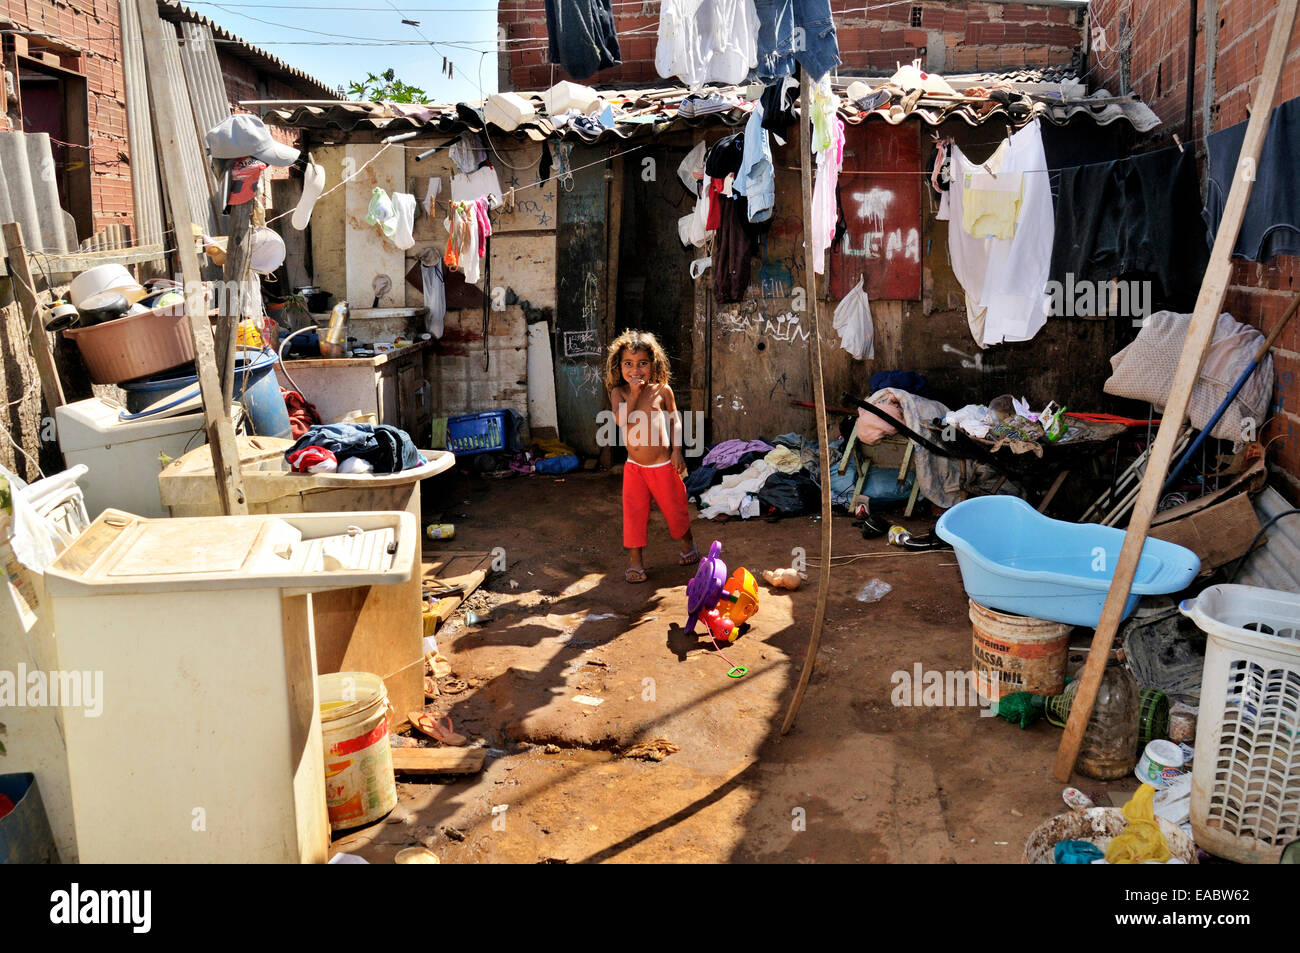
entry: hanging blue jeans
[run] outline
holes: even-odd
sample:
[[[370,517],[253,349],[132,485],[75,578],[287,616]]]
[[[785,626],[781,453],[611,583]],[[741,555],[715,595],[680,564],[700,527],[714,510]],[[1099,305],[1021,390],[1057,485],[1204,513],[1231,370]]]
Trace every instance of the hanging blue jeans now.
[[[796,58],[815,84],[841,62],[829,0],[755,0],[759,26],[757,39],[758,51],[758,76],[765,81],[792,74]]]

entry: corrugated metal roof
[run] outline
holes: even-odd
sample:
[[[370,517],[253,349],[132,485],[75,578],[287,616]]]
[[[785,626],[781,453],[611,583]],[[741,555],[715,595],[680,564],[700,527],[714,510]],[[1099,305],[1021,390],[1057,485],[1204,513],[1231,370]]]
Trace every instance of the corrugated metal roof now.
[[[615,107],[615,127],[599,131],[567,124],[559,127],[545,114],[541,92],[517,92],[538,110],[537,118],[521,125],[517,131],[536,140],[559,138],[592,142],[602,138],[633,139],[704,125],[740,126],[747,120],[751,106],[743,100],[749,87],[708,87],[703,92],[735,97],[737,105],[724,111],[701,116],[681,117],[678,108],[691,91],[683,87],[615,90],[603,89],[598,92]],[[356,102],[271,108],[264,117],[269,122],[325,132],[375,131],[390,135],[413,131],[436,136],[483,129],[479,101],[454,105],[418,105]],[[947,98],[924,96],[912,104],[901,91],[894,90],[889,103],[867,113],[841,97],[840,116],[847,122],[882,121],[896,124],[915,118],[934,127],[957,118],[974,127],[994,120],[1018,125],[1028,120],[1028,113],[1016,116],[1006,105],[982,95]],[[1087,116],[1100,126],[1125,120],[1144,133],[1161,123],[1156,114],[1137,99],[1120,99],[1101,89],[1088,98],[1057,102],[1039,98],[1027,100],[1031,115],[1055,124],[1066,124],[1078,116]],[[848,86],[842,77],[839,86]]]
[[[1234,581],[1241,584],[1291,592],[1300,592],[1300,514],[1282,518],[1265,532],[1263,545],[1254,550],[1244,564]],[[1267,487],[1253,501],[1261,526],[1278,514],[1292,508],[1288,501],[1271,487]]]
[[[281,74],[290,83],[301,88],[303,92],[322,97],[337,97],[340,89],[333,87],[282,60],[278,57],[249,43],[204,15],[174,0],[159,0],[159,13],[163,19],[177,24],[185,22],[200,24],[209,28],[216,39],[225,42],[224,48],[264,71]]]

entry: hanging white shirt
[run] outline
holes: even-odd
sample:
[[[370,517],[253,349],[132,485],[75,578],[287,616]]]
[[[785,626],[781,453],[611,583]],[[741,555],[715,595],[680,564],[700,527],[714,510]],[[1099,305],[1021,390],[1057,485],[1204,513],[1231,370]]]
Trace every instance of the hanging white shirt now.
[[[982,347],[1005,342],[1030,341],[1047,321],[1051,300],[1046,290],[1054,238],[1054,214],[1039,121],[1034,120],[1001,144],[988,161],[980,165],[971,162],[955,145],[952,150],[952,184],[938,218],[949,220],[949,250],[954,273],[965,291],[968,320],[975,341]],[[963,229],[963,194],[971,177],[980,172],[1020,174],[1023,190],[1014,236],[1004,239],[974,237]]]

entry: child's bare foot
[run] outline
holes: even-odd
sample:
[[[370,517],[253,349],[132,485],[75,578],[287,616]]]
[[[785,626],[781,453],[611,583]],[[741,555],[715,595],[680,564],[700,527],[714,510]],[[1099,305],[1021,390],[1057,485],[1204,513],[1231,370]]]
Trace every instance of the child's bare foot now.
[[[643,583],[647,581],[647,576],[643,567],[629,567],[625,573],[625,582],[632,584]]]

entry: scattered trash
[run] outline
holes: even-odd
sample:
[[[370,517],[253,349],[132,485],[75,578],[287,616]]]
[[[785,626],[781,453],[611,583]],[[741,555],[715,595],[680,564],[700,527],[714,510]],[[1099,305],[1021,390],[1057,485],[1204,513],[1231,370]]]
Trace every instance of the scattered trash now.
[[[394,858],[394,864],[439,864],[440,862],[437,856],[425,846],[412,846],[399,851]]]
[[[518,589],[519,585],[517,581],[513,580],[509,580],[509,585],[512,591]]]
[[[763,571],[762,575],[765,581],[774,588],[781,588],[796,591],[807,576],[791,568],[779,568],[779,569]]]
[[[440,831],[450,839],[457,842],[465,842],[466,836],[462,831],[450,826],[443,826]]]
[[[561,749],[558,745],[552,744],[546,744],[543,750],[545,754],[556,754],[561,753]]]
[[[468,683],[463,679],[456,678],[451,680],[440,686],[441,692],[445,694],[458,694],[466,691],[469,687]]]
[[[678,746],[662,738],[636,744],[626,749],[622,753],[624,758],[631,758],[659,762],[680,750]]]
[[[1180,744],[1194,744],[1198,712],[1198,708],[1183,702],[1176,702],[1171,706],[1169,714],[1169,730],[1168,737],[1170,741]]]
[[[586,705],[594,707],[603,703],[604,699],[586,695],[576,695],[572,700],[580,704]]]
[[[1165,788],[1183,774],[1183,756],[1179,745],[1167,740],[1157,739],[1147,744],[1135,768],[1135,774],[1140,781],[1157,789]]]
[[[329,859],[328,864],[368,864],[370,862],[359,856],[340,852]]]
[[[467,612],[465,616],[465,621],[467,625],[475,626],[485,624],[491,621],[491,612],[485,612],[481,613],[475,612]]]
[[[863,586],[856,596],[857,601],[865,603],[874,603],[879,601],[892,590],[892,586],[878,578],[873,578],[870,582]]]
[[[436,540],[453,539],[455,534],[455,525],[450,523],[441,523],[437,524],[431,524],[426,527],[426,535],[429,540]]]
[[[1082,811],[1094,807],[1094,802],[1085,794],[1076,788],[1072,787],[1067,787],[1063,792],[1062,796],[1067,806],[1076,811]]]

